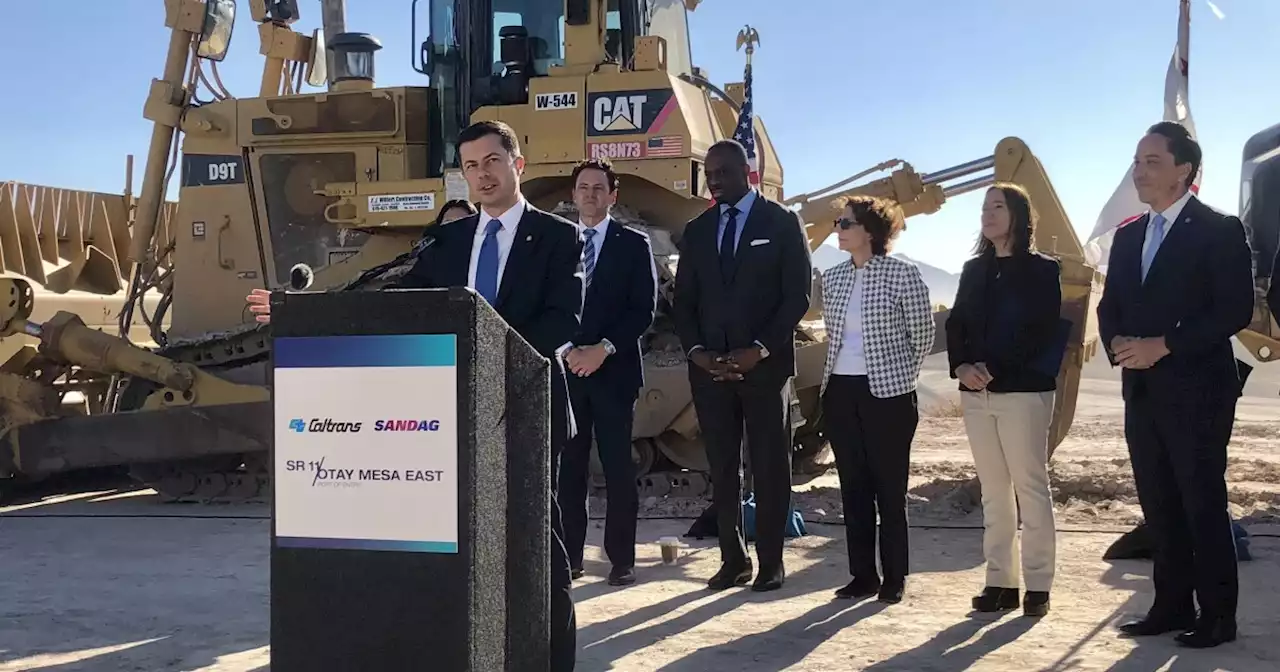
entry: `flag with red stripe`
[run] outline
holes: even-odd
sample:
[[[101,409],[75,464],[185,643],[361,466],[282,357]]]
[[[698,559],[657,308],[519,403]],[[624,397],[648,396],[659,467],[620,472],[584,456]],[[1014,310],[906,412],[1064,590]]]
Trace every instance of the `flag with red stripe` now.
[[[1106,274],[1112,239],[1117,229],[1142,217],[1149,209],[1140,201],[1133,183],[1133,168],[1132,163],[1119,186],[1104,206],[1085,246],[1086,261]],[[1166,75],[1164,97],[1164,120],[1178,122],[1187,128],[1193,139],[1196,135],[1188,98],[1189,10],[1189,0],[1180,0],[1177,40]],[[1193,193],[1198,193],[1203,172],[1203,165],[1190,188]]]
[[[759,166],[756,149],[752,100],[752,68],[749,58],[745,67],[744,80],[744,98],[740,110],[735,130],[732,138],[742,144],[746,150],[750,167],[749,179],[751,185],[756,186],[760,185]]]

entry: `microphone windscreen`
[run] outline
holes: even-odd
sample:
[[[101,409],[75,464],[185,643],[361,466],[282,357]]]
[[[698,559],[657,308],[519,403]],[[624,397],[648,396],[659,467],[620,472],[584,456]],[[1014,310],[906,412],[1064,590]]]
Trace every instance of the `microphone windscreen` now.
[[[310,266],[304,263],[300,263],[293,266],[290,273],[290,285],[291,289],[298,291],[306,289],[311,285],[314,280],[313,272]]]

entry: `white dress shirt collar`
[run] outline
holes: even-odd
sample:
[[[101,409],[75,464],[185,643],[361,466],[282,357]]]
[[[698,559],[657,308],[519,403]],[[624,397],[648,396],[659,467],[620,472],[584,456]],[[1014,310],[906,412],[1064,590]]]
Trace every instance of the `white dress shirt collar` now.
[[[516,237],[517,228],[527,208],[527,201],[521,196],[515,205],[500,215],[497,219],[503,226],[494,234],[498,247],[499,264],[497,281],[500,288],[505,274],[506,265]],[[487,233],[488,223],[495,218],[482,210],[479,216],[479,221],[474,234],[468,277],[468,286],[474,288],[476,284],[476,275],[481,249]]]
[[[756,199],[757,191],[753,188],[748,190],[746,194],[735,203],[731,204],[727,203],[721,203],[719,209],[722,219],[731,205],[741,214],[748,214]]]
[[[502,232],[514,232],[517,228],[519,223],[525,212],[527,203],[522,194],[513,206],[496,218],[502,223]],[[487,226],[489,221],[495,218],[482,209],[481,213],[479,230],[483,231]]]
[[[598,243],[607,233],[611,221],[611,217],[606,215],[604,219],[594,227],[589,227],[580,220],[579,219],[578,226],[580,232],[584,232],[589,228],[593,228],[597,233],[592,241]]]
[[[1166,209],[1159,213],[1165,219],[1165,232],[1167,233],[1180,215],[1192,196],[1192,192],[1189,189],[1186,193]],[[1148,228],[1153,224],[1152,217],[1148,219]]]

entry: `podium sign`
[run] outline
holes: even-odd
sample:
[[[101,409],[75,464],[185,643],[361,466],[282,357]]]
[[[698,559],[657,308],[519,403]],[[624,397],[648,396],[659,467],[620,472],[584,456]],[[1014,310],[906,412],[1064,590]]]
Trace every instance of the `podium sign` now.
[[[383,550],[440,553],[458,553],[458,469],[457,338],[454,334],[406,335],[280,337],[273,342],[275,408],[276,544],[285,547]],[[431,515],[405,515],[410,511],[427,512]]]
[[[550,523],[549,365],[481,299],[467,289],[283,294],[272,295],[274,436],[271,565],[271,647],[274,672],[416,671],[461,672],[546,671],[549,659]]]

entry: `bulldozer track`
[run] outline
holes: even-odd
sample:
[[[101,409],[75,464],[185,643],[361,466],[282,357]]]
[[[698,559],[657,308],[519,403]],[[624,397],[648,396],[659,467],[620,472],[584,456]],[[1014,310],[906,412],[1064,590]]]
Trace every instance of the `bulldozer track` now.
[[[227,504],[236,503],[268,503],[271,496],[269,452],[260,451],[228,456],[218,456],[179,461],[130,465],[130,476],[158,493],[165,502],[175,503]],[[161,356],[195,365],[204,370],[221,375],[259,365],[265,371],[270,355],[270,334],[268,325],[254,323],[240,328],[174,340],[155,352]],[[121,401],[121,411],[135,411],[158,386],[150,381],[134,378],[127,383]]]

